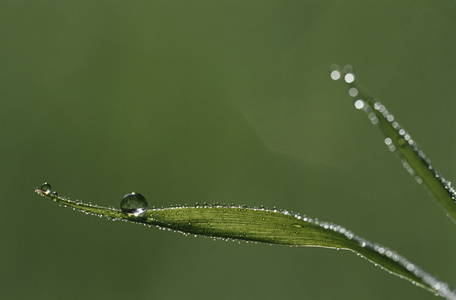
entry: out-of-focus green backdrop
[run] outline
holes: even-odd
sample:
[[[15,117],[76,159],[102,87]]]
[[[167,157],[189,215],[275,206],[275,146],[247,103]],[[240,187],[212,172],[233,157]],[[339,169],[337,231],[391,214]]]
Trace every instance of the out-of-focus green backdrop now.
[[[456,283],[456,227],[404,169],[383,143],[383,138],[362,112],[355,110],[344,84],[329,79],[330,64],[353,64],[362,85],[381,99],[448,179],[456,178],[456,83],[456,4],[452,1],[156,1],[0,1],[0,134],[1,140],[0,299],[436,299],[433,295],[391,275],[349,252],[217,241],[202,237],[195,238],[151,228],[87,216],[59,206],[33,193],[33,189],[48,180],[56,191],[69,197],[108,206],[118,206],[123,195],[136,190],[146,196],[150,205],[163,206],[212,202],[275,206],[345,226],[361,236],[390,247],[454,287]]]

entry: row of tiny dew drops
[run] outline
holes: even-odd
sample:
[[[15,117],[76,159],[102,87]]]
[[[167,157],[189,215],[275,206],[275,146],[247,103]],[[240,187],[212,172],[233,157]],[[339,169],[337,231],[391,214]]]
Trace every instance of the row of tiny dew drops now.
[[[340,67],[334,64],[330,68],[330,77],[334,80],[339,80],[344,73],[344,81],[350,86],[349,93],[350,96],[355,99],[354,105],[356,109],[364,110],[367,114],[369,119],[373,125],[378,125],[379,121],[377,115],[373,110],[379,112],[383,119],[390,123],[393,128],[398,132],[401,137],[396,143],[400,146],[405,146],[408,144],[415,153],[439,182],[443,185],[445,189],[449,194],[454,202],[456,203],[456,190],[452,187],[451,182],[444,179],[435,169],[431,164],[431,162],[425,155],[414,140],[410,136],[395,120],[394,116],[376,99],[374,99],[373,107],[366,101],[359,96],[359,91],[355,81],[355,75],[352,66],[347,65],[342,68],[342,73]],[[403,157],[398,153],[401,158],[402,165],[410,175],[414,176],[415,179],[418,184],[423,184],[423,179],[416,174],[415,171]],[[397,149],[391,137],[386,137],[384,141],[390,151],[397,153]]]
[[[141,194],[133,192],[125,195],[121,200],[120,207],[122,212],[137,217],[141,216],[147,211],[148,205],[146,198]],[[40,190],[47,195],[51,194],[52,196],[57,197],[59,196],[57,192],[52,192],[52,186],[46,182],[41,185]]]
[[[355,108],[364,110],[367,114],[369,119],[373,125],[377,125],[380,122],[376,114],[372,109],[371,106],[360,97],[359,96],[359,91],[357,87],[351,85],[355,85],[355,77],[352,66],[348,65],[343,68],[343,72],[345,73],[344,80],[349,86],[350,84],[349,94],[352,98],[356,99],[354,103]],[[404,129],[400,128],[399,124],[394,121],[394,116],[385,109],[387,108],[380,103],[381,102],[376,101],[374,105],[374,109],[380,112],[387,121],[397,130],[399,130],[399,133],[403,138],[398,142],[401,146],[407,142],[410,144],[414,143],[409,134],[406,133]],[[333,64],[331,67],[331,75],[330,75],[333,80],[338,80],[341,78],[341,74],[339,66]],[[397,150],[391,138],[387,137],[384,142],[388,146],[389,150],[393,152]],[[414,170],[409,166],[404,165],[409,173],[414,174]]]

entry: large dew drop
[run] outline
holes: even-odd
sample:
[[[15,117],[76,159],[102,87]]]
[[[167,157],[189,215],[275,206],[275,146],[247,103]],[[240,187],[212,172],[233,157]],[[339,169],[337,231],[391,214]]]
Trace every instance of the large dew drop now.
[[[50,184],[46,182],[44,183],[40,186],[40,190],[47,193],[51,193],[50,192],[52,188]]]
[[[136,216],[141,216],[147,210],[148,204],[146,198],[142,195],[138,193],[133,192],[124,196],[121,201],[120,207],[121,207],[122,212]]]

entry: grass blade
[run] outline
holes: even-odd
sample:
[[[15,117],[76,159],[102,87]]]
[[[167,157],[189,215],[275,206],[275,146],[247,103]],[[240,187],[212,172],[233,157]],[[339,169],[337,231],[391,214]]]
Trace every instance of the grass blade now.
[[[118,209],[93,205],[71,200],[51,191],[49,184],[43,184],[41,188],[34,190],[40,195],[48,198],[65,206],[73,208],[85,213],[107,218],[113,220],[121,220],[141,224],[166,228],[186,234],[195,234],[224,239],[235,239],[273,244],[296,246],[319,247],[350,250],[360,255],[373,263],[394,274],[447,299],[456,300],[456,294],[444,283],[438,280],[390,249],[369,242],[341,226],[320,221],[286,211],[272,210],[264,208],[250,208],[245,206],[209,205],[190,207],[186,206],[180,207],[149,209],[140,215],[125,213]]]
[[[385,142],[391,151],[397,153],[402,160],[402,164],[411,175],[415,177],[416,181],[420,184],[424,184],[437,201],[444,209],[452,220],[456,222],[456,192],[451,183],[443,178],[432,165],[430,161],[420,149],[417,144],[410,136],[395,120],[394,116],[374,97],[360,87],[355,79],[355,75],[351,66],[347,66],[342,69],[335,65],[331,66],[331,78],[335,80],[342,78],[349,87],[349,93],[353,98],[356,108],[364,110],[373,124],[381,130],[385,136]]]

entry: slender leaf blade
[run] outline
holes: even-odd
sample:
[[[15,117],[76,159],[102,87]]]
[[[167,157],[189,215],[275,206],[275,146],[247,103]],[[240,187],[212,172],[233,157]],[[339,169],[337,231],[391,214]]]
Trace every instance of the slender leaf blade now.
[[[417,144],[395,119],[394,117],[378,99],[371,95],[358,84],[355,75],[351,66],[340,68],[336,65],[331,66],[331,77],[336,80],[343,78],[344,82],[350,87],[349,93],[352,97],[356,107],[365,111],[372,123],[381,130],[385,137],[385,142],[391,151],[397,153],[402,160],[402,164],[411,175],[414,176],[418,183],[423,183],[452,220],[456,223],[456,190],[452,187],[451,182],[447,181],[431,164],[431,162]]]
[[[107,218],[113,220],[120,220],[168,229],[187,234],[193,234],[225,239],[235,239],[273,244],[294,246],[317,247],[350,250],[358,254],[391,273],[408,280],[415,284],[447,299],[456,300],[456,294],[444,283],[435,278],[390,249],[370,242],[354,234],[342,226],[320,221],[286,211],[274,210],[263,208],[252,208],[244,206],[208,205],[189,207],[178,207],[149,209],[143,214],[139,216],[125,213],[120,210],[71,200],[54,192],[38,189],[34,190],[40,195],[59,203],[85,213]]]

